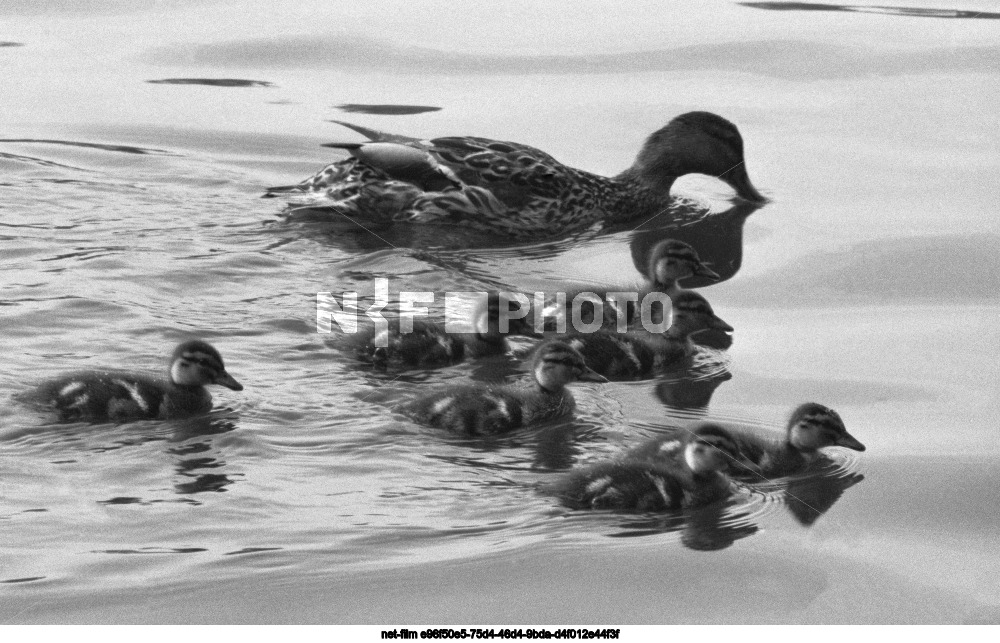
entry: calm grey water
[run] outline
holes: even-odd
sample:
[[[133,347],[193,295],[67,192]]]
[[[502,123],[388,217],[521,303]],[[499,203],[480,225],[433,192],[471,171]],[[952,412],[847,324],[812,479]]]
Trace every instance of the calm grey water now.
[[[0,622],[996,622],[1000,617],[998,538],[1000,451],[997,176],[1000,165],[999,23],[985,2],[909,2],[907,11],[792,11],[720,1],[689,9],[662,3],[470,6],[428,1],[390,7],[367,2],[7,2],[0,6],[0,266],[0,339],[5,363],[0,370]],[[395,290],[548,289],[567,283],[609,286],[636,282],[633,257],[662,235],[696,239],[728,279],[701,291],[736,332],[729,352],[709,355],[732,374],[689,381],[574,385],[579,410],[574,419],[489,442],[462,440],[416,426],[392,411],[391,405],[436,385],[501,377],[517,368],[510,358],[399,377],[373,373],[336,350],[339,337],[316,332],[316,292],[370,291],[374,278],[387,277]],[[524,245],[435,231],[391,230],[377,236],[349,226],[285,220],[279,201],[258,199],[265,186],[297,182],[334,158],[321,142],[358,139],[329,118],[416,136],[471,134],[531,144],[576,167],[611,175],[628,166],[644,137],[677,114],[696,109],[716,112],[736,122],[745,136],[749,176],[774,202],[757,211],[727,210],[725,186],[708,178],[687,177],[674,188],[715,213],[699,219]],[[830,475],[788,491],[780,484],[744,490],[724,509],[694,516],[626,516],[566,511],[536,489],[573,465],[599,459],[702,415],[777,430],[792,406],[809,399],[837,408],[867,453],[834,453]],[[187,421],[53,427],[9,399],[49,375],[101,365],[160,371],[175,343],[191,333],[215,344],[246,391],[216,390],[212,416]],[[818,518],[789,500],[786,491],[824,511]]]

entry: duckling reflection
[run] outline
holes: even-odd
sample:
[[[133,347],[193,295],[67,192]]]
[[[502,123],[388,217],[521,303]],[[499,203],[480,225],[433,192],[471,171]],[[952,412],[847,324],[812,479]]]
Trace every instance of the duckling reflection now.
[[[189,495],[198,493],[223,491],[236,481],[223,471],[227,463],[215,454],[214,436],[231,432],[237,428],[234,415],[217,417],[199,417],[177,422],[170,440],[176,445],[166,450],[170,454],[178,457],[175,470],[179,478],[174,484],[175,493],[182,495]]]
[[[680,514],[669,514],[658,516],[644,516],[640,518],[624,518],[621,523],[621,530],[608,536],[621,538],[649,536],[672,532],[680,532],[682,544],[690,549],[700,551],[717,551],[727,548],[737,541],[757,533],[759,528],[746,513],[733,510],[733,502],[727,502],[689,509]]]
[[[723,383],[731,379],[733,375],[727,370],[719,370],[706,377],[702,376],[693,377],[689,376],[676,377],[666,376],[659,378],[655,387],[655,394],[665,406],[678,410],[702,410],[707,409],[715,390]]]
[[[864,476],[859,473],[842,470],[829,460],[809,469],[809,476],[797,476],[789,482],[783,493],[783,499],[788,512],[803,526],[811,526],[837,502],[846,490],[864,480]]]

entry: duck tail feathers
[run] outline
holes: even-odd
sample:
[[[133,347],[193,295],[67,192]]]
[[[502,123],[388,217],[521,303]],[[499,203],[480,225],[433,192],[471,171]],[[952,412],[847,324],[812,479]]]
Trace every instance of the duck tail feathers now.
[[[388,133],[343,121],[331,119],[327,122],[335,123],[352,130],[375,142],[388,142],[406,144],[419,143],[421,139],[407,136]]]

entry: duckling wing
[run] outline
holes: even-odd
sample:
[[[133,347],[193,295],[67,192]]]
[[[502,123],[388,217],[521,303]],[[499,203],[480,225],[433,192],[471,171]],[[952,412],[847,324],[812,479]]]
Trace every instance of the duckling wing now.
[[[608,378],[616,381],[639,379],[650,375],[656,357],[649,346],[637,336],[604,331],[573,336],[566,342],[583,355],[588,367]]]
[[[601,463],[573,471],[553,486],[552,490],[567,507],[581,509],[606,509],[622,511],[659,511],[679,508],[684,499],[683,490],[673,475],[666,469],[650,463],[634,461],[622,461]]]
[[[121,372],[101,371],[76,373],[40,385],[33,398],[54,408],[60,422],[150,419],[158,417],[165,394],[165,382]]]
[[[522,409],[517,398],[504,392],[476,387],[464,387],[440,392],[416,401],[406,411],[415,420],[425,425],[446,429],[453,432],[473,436],[485,436],[506,432],[523,425]]]

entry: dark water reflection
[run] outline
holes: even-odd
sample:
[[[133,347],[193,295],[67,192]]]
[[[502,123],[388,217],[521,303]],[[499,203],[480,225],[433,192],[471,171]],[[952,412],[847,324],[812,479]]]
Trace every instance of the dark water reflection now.
[[[832,11],[866,13],[894,16],[915,17],[967,19],[1000,19],[1000,13],[966,10],[925,8],[917,7],[865,5],[848,5],[825,3],[787,2],[739,2],[740,5],[753,8],[781,11]]]
[[[342,111],[352,113],[360,113],[378,115],[409,115],[436,111],[440,111],[443,108],[432,106],[380,104],[343,104],[335,106]]]

